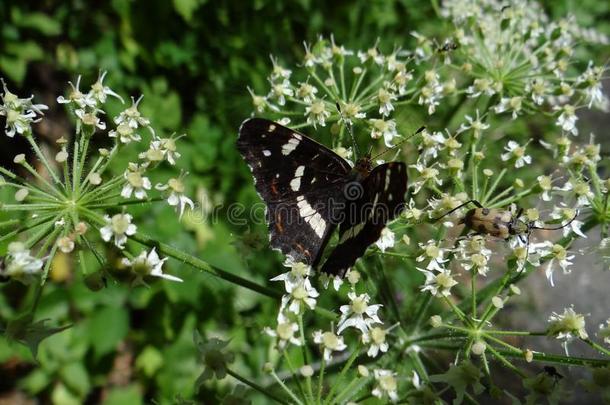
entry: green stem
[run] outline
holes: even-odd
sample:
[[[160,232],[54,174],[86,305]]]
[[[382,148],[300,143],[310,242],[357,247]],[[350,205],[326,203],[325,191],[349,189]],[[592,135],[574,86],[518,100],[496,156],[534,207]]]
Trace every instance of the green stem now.
[[[279,385],[283,388],[286,393],[291,397],[296,404],[303,405],[303,404],[289,388],[278,378],[277,374],[273,371],[272,370],[271,374]]]
[[[318,381],[317,404],[321,403],[322,394],[323,388],[324,377],[325,365],[326,362],[323,356],[322,358],[321,367],[320,369]]]
[[[605,348],[588,338],[586,339],[580,339],[584,342],[590,346],[594,349],[606,355],[606,356],[610,356],[610,350],[605,349]]]
[[[50,165],[48,161],[34,140],[31,134],[27,134],[26,138],[32,147],[36,154],[47,170],[53,179],[57,184],[61,184],[61,183],[57,175]]]
[[[342,369],[338,377],[336,382],[331,386],[331,389],[327,396],[327,401],[323,402],[326,404],[331,404],[333,397],[335,391],[338,386],[344,379],[345,375],[357,357],[360,351],[360,343],[358,346],[352,353]]]
[[[487,348],[497,359],[510,369],[512,370],[521,377],[523,378],[527,378],[527,376],[524,372],[520,370],[514,365],[506,359],[506,358],[503,354],[498,351],[497,351],[489,345],[488,344]]]
[[[287,402],[277,396],[273,394],[267,389],[246,378],[241,376],[232,370],[227,368],[226,370],[227,374],[255,390],[261,393],[267,397],[281,404],[289,404]]]

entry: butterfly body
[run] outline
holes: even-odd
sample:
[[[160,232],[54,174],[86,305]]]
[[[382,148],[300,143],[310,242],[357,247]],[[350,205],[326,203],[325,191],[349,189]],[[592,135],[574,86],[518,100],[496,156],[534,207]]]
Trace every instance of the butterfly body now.
[[[268,224],[271,246],[286,255],[294,262],[302,262],[315,267],[321,262],[324,250],[334,230],[339,227],[339,242],[321,267],[323,272],[341,276],[363,255],[367,247],[378,239],[387,222],[396,217],[403,207],[407,184],[406,166],[399,162],[390,162],[373,167],[370,157],[359,158],[353,169],[348,162],[329,149],[310,138],[272,121],[253,117],[245,121],[240,128],[237,146],[253,174],[256,189],[266,205],[266,219]]]

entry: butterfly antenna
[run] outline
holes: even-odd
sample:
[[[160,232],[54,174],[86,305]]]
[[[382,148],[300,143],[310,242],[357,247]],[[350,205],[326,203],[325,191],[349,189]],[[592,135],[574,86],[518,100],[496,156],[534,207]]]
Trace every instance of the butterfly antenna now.
[[[396,144],[391,147],[387,148],[372,158],[370,159],[373,160],[396,148],[398,147],[408,140],[422,132],[427,128],[423,126],[416,131],[410,135],[406,137],[398,143]]]
[[[338,111],[342,121],[344,122],[348,132],[349,133],[352,140],[355,156],[358,157],[360,156],[359,150],[353,132],[352,124],[351,121],[346,120],[342,113],[339,102],[336,102],[336,107]]]

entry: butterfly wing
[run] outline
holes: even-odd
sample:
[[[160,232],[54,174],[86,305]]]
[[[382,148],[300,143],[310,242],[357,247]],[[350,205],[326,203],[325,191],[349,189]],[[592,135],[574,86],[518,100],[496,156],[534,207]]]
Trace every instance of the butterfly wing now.
[[[245,160],[252,172],[255,182],[255,188],[267,206],[266,217],[269,228],[271,246],[279,250],[296,262],[303,262],[314,266],[318,263],[321,253],[337,223],[338,214],[343,205],[343,188],[347,181],[351,168],[347,162],[329,149],[304,135],[272,121],[258,118],[253,118],[245,121],[240,127],[237,148]]]
[[[390,221],[398,216],[404,207],[407,187],[407,175],[406,164],[399,162],[390,162],[375,167],[367,177],[360,183],[351,183],[346,186],[346,195],[350,195],[350,186],[357,188],[359,184],[362,191],[361,195],[346,207],[345,220],[341,224],[339,230],[339,241],[337,245],[321,268],[323,272],[335,275],[343,276],[348,269],[353,266],[358,258],[362,256],[370,245],[378,240],[384,227]],[[352,195],[358,194],[355,191]]]

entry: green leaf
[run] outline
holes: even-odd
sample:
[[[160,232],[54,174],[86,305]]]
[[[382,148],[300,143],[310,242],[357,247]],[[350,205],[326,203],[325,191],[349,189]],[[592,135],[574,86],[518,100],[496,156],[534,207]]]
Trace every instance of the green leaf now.
[[[128,314],[124,308],[106,307],[93,314],[88,323],[87,331],[88,331],[90,343],[93,348],[96,358],[102,356],[114,350],[118,344],[124,339],[128,332],[129,328]]]
[[[7,56],[0,56],[0,70],[10,79],[18,84],[22,83],[25,76],[27,65],[26,61],[21,59]]]
[[[90,382],[87,370],[81,362],[74,362],[63,367],[60,371],[60,375],[64,383],[73,391],[77,392],[82,397],[86,396],[90,388]]]
[[[54,405],[78,405],[82,404],[82,401],[64,385],[60,383],[55,386],[51,395],[51,400]]]
[[[62,30],[62,28],[59,22],[45,14],[37,12],[25,14],[21,14],[17,9],[13,9],[12,17],[15,24],[20,27],[34,29],[47,36],[54,36],[60,34]]]
[[[42,60],[44,56],[44,51],[37,43],[33,41],[29,41],[25,42],[22,41],[18,43],[7,44],[6,48],[6,52],[26,61],[27,62],[31,61]]]
[[[139,355],[136,360],[136,368],[144,373],[144,376],[151,377],[160,369],[163,364],[163,357],[161,353],[157,349],[152,346],[147,346]]]
[[[142,405],[142,396],[139,388],[135,385],[131,385],[126,387],[117,388],[110,391],[106,399],[103,403],[103,405],[121,405],[125,404],[136,405]]]
[[[199,8],[201,4],[201,0],[173,0],[174,9],[185,21],[190,22],[192,19],[194,12]]]

